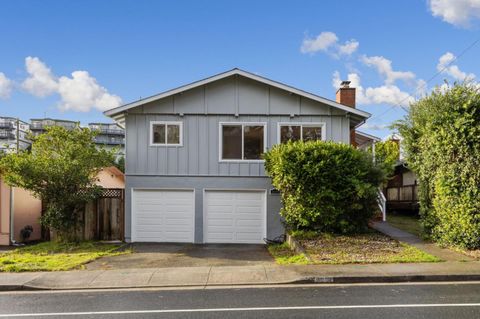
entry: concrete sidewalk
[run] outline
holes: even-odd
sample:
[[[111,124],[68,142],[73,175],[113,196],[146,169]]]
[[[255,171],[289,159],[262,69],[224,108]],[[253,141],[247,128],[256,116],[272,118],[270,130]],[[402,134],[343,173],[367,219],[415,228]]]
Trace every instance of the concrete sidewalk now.
[[[384,282],[433,281],[480,280],[480,262],[454,262],[403,264],[314,265],[270,266],[197,267],[111,270],[50,272],[24,273],[6,273],[0,274],[0,290],[45,289],[85,289],[118,288],[171,287],[181,287],[194,286],[198,287],[232,285],[268,285],[292,283],[339,283]]]

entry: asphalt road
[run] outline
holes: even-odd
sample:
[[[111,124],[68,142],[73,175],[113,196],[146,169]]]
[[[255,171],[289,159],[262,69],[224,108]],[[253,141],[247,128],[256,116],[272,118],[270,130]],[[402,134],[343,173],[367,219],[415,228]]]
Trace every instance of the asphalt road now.
[[[404,318],[453,318],[457,319],[472,318],[480,318],[480,283],[430,283],[424,284],[341,285],[291,286],[279,286],[267,288],[242,288],[162,290],[134,290],[35,292],[0,292],[0,318],[223,318],[376,318],[387,319]]]

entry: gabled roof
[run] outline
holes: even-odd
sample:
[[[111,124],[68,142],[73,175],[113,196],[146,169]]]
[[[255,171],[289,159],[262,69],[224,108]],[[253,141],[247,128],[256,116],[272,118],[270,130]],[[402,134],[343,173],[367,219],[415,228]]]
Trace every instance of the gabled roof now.
[[[177,94],[181,92],[214,82],[234,75],[238,75],[287,91],[342,110],[365,118],[370,117],[370,113],[354,108],[333,101],[305,91],[295,88],[279,82],[275,81],[236,68],[198,81],[146,98],[127,104],[105,111],[104,114],[115,119],[122,113],[128,110],[147,103],[151,102]]]

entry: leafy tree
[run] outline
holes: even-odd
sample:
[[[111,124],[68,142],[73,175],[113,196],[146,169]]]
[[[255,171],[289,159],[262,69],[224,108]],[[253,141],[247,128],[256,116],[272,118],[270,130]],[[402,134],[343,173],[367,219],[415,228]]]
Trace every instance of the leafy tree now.
[[[387,176],[391,176],[394,171],[394,167],[398,160],[400,152],[398,143],[392,140],[386,140],[388,141],[383,141],[375,143],[375,163],[381,167],[385,172]],[[369,147],[368,151],[371,153],[372,151],[372,147]]]
[[[0,168],[7,185],[23,188],[32,192],[34,196],[40,198],[46,206],[46,211],[41,219],[41,224],[57,231],[60,238],[67,240],[74,229],[78,220],[78,210],[86,202],[94,198],[99,194],[102,187],[95,185],[96,175],[101,168],[112,165],[113,161],[113,153],[102,149],[97,149],[93,141],[96,133],[84,128],[78,128],[71,130],[56,126],[47,128],[47,132],[36,137],[32,137],[32,147],[30,152],[24,151],[17,154],[8,154],[0,160]]]
[[[120,156],[120,157],[116,159],[114,165],[123,173],[125,173],[125,158],[124,156]]]
[[[289,227],[295,230],[314,230],[337,233],[353,233],[365,230],[370,219],[376,210],[376,201],[379,184],[384,181],[384,172],[374,165],[370,154],[353,148],[349,145],[331,142],[315,141],[305,142],[298,141],[276,145],[265,154],[265,165],[267,173],[272,179],[272,183],[281,193],[283,205],[281,213]]]
[[[395,125],[403,137],[403,145],[405,149],[406,160],[418,176],[419,186],[420,211],[423,223],[428,234],[435,240],[442,244],[453,245],[465,248],[480,248],[480,242],[480,87],[468,83],[464,83],[445,88],[437,88],[428,96],[411,105],[408,115]]]

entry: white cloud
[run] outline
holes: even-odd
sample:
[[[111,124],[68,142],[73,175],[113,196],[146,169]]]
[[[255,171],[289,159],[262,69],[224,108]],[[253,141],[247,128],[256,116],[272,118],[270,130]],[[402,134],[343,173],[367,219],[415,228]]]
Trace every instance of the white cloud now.
[[[45,97],[57,91],[58,85],[56,79],[49,68],[41,61],[36,57],[30,57],[30,56],[25,59],[25,64],[29,77],[22,82],[22,87],[28,92],[33,95],[39,97]]]
[[[472,80],[475,78],[475,74],[472,73],[468,74],[460,70],[458,66],[452,63],[456,60],[455,55],[450,52],[447,52],[439,58],[439,61],[437,65],[437,70],[448,75],[454,79],[459,81]]]
[[[354,53],[358,48],[359,46],[359,42],[353,39],[345,42],[345,44],[341,45],[338,47],[338,51],[340,55],[350,55]]]
[[[333,45],[337,43],[338,39],[335,33],[331,32],[322,32],[315,38],[305,38],[302,44],[301,49],[301,53],[315,53],[319,51],[326,51]]]
[[[74,71],[71,78],[63,76],[58,81],[59,84],[58,91],[62,99],[60,106],[62,110],[71,110],[85,112],[89,111],[92,107],[102,111],[121,105],[121,99],[117,96],[109,94],[107,90],[98,84],[95,78],[91,77],[87,71]]]
[[[414,101],[414,98],[409,95],[409,93],[400,90],[400,88],[394,85],[383,85],[378,87],[370,87],[365,90],[365,97],[369,100],[371,104],[380,104],[399,105],[407,107],[410,103]]]
[[[370,67],[374,67],[380,75],[381,74],[385,79],[385,84],[390,85],[394,83],[398,80],[402,80],[406,82],[410,82],[414,80],[416,76],[413,72],[407,71],[393,71],[392,65],[391,61],[381,56],[374,56],[370,57],[363,55],[360,60],[366,65]]]
[[[457,26],[468,27],[473,19],[480,19],[480,0],[429,0],[429,6],[433,16],[442,18],[444,21]]]
[[[94,77],[93,77],[86,71],[76,71],[72,72],[71,77],[63,76],[57,78],[51,71],[46,64],[36,57],[26,57],[26,67],[29,77],[23,82],[22,86],[26,91],[35,96],[42,97],[48,96],[57,93],[60,97],[59,108],[63,110],[70,110],[84,112],[88,112],[93,108],[102,111],[119,106],[122,102],[120,97],[108,93],[107,89],[99,85]]]
[[[4,73],[0,72],[0,98],[5,99],[6,99],[9,97],[12,90],[13,82],[9,79],[8,79]]]
[[[364,88],[361,84],[360,77],[357,73],[348,73],[347,79],[351,81],[350,86],[356,88],[356,100],[359,105],[378,104],[383,104],[407,106],[415,99],[408,94],[409,93],[403,91],[397,86],[390,84],[386,84],[381,86]],[[340,73],[336,70],[333,75],[332,84],[336,90],[339,88],[341,82]]]
[[[317,36],[313,38],[307,36],[303,41],[300,50],[303,53],[310,53],[312,54],[321,51],[328,53],[337,58],[342,55],[348,56],[352,54],[357,50],[359,46],[359,42],[353,39],[347,41],[343,44],[338,43],[339,39],[335,33],[326,31],[328,32],[322,32]]]

